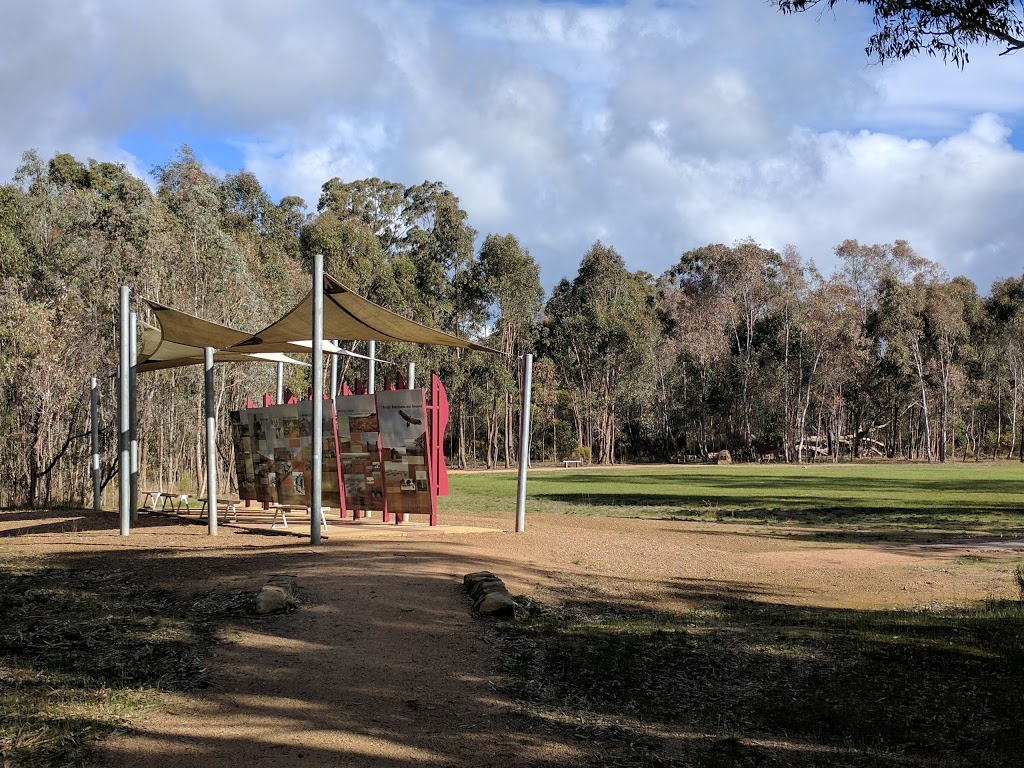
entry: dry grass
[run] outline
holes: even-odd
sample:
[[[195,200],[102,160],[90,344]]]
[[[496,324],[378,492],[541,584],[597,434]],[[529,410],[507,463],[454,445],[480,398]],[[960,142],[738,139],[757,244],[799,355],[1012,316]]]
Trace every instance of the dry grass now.
[[[572,728],[578,738],[600,745],[598,766],[705,766],[818,765],[841,766],[1016,766],[1024,748],[1019,716],[1024,707],[1024,607],[1016,603],[993,603],[945,611],[857,611],[784,606],[721,598],[683,615],[627,612],[598,602],[564,611],[526,602],[523,620],[500,628],[508,693],[518,701],[531,728]]]
[[[199,596],[193,604],[183,604],[168,594],[134,585],[122,572],[47,568],[42,562],[22,559],[0,563],[0,746],[4,768],[86,765],[92,742],[126,725],[129,719],[157,702],[160,690],[189,690],[204,685],[203,655],[213,641],[212,617],[238,608],[250,598],[235,596]]]

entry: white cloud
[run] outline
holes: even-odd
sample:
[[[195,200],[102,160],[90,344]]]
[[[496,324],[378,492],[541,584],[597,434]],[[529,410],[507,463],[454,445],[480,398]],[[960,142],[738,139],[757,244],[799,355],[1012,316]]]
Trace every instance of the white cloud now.
[[[618,248],[631,266],[660,274],[687,248],[751,236],[779,249],[789,242],[827,268],[833,246],[848,237],[875,243],[906,237],[921,254],[976,278],[984,290],[991,278],[1024,271],[1014,240],[1023,213],[1015,185],[1022,172],[1024,76],[1016,60],[979,50],[964,73],[930,59],[869,67],[862,49],[871,25],[863,9],[783,17],[766,3],[732,0],[609,3],[527,2],[301,0],[286,6],[266,0],[107,1],[72,4],[46,0],[10,4],[0,31],[0,84],[7,108],[0,118],[0,176],[9,176],[27,147],[121,161],[143,169],[168,157],[131,157],[118,140],[129,132],[188,131],[239,149],[245,163],[275,195],[298,194],[314,209],[323,181],[376,175],[409,184],[441,179],[457,194],[480,234],[514,232],[542,263],[545,283],[574,272],[580,258],[597,237]]]

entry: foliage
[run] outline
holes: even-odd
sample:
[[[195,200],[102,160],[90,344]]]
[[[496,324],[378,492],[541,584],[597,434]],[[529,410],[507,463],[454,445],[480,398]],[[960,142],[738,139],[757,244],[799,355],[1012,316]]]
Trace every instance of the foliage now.
[[[312,254],[323,253],[328,271],[362,294],[409,318],[492,345],[504,357],[394,343],[379,344],[380,379],[394,380],[411,360],[421,375],[437,370],[448,388],[452,409],[447,452],[457,466],[512,466],[518,458],[521,357],[535,354],[535,411],[531,439],[533,460],[591,455],[595,463],[688,461],[727,449],[738,461],[853,461],[866,456],[939,461],[1024,456],[1024,290],[1017,276],[998,281],[986,297],[966,278],[950,278],[905,242],[864,244],[848,239],[834,249],[840,269],[825,277],[792,246],[778,253],[749,239],[688,249],[660,276],[632,270],[613,246],[598,241],[582,255],[576,271],[545,296],[536,259],[513,233],[477,236],[457,196],[439,180],[410,185],[379,178],[325,181],[315,213],[294,195],[274,202],[248,170],[217,178],[185,147],[152,171],[155,191],[119,164],[26,152],[11,182],[0,186],[0,424],[8,438],[0,447],[0,505],[81,504],[89,497],[87,391],[90,377],[98,377],[102,394],[102,479],[107,482],[117,473],[113,400],[119,285],[130,286],[142,324],[150,320],[147,299],[254,333],[291,308],[307,290]],[[145,375],[139,382],[141,483],[187,491],[205,485],[201,427],[202,377],[185,368]],[[224,448],[218,467],[223,488],[231,488],[233,462],[225,412],[275,388],[271,365],[218,367],[216,396]],[[309,387],[308,373],[298,367],[287,372],[285,385],[301,394]],[[366,380],[364,364],[345,357],[341,377]],[[342,340],[351,351],[365,352],[364,343]]]
[[[871,6],[876,31],[871,36],[865,51],[882,62],[892,59],[902,59],[922,51],[962,67],[969,61],[969,48],[976,44],[993,44],[1006,46],[1001,55],[1018,51],[1024,46],[1024,6],[1017,0],[852,0],[857,4]],[[801,12],[820,6],[832,10],[842,0],[770,0],[785,13]]]

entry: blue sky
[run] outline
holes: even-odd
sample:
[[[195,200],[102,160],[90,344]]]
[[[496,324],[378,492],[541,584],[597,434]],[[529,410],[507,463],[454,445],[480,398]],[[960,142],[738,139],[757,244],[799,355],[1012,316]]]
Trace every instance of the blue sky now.
[[[7,106],[0,114],[0,179],[10,179],[24,149],[120,161],[142,176],[187,143],[215,173],[252,170],[274,197],[297,193],[314,210],[321,184],[335,175],[347,180],[376,175],[411,185],[427,179],[444,181],[458,196],[480,234],[513,232],[540,262],[546,287],[574,273],[583,253],[598,238],[618,249],[631,267],[661,274],[689,248],[750,237],[769,247],[794,246],[828,275],[835,245],[850,237],[871,244],[906,239],[920,254],[974,280],[985,293],[994,278],[1023,275],[1024,55],[999,57],[997,48],[975,50],[964,72],[929,57],[877,66],[864,56],[871,17],[850,2],[832,13],[785,17],[761,0],[565,2],[379,0],[373,3],[338,0],[181,0],[177,2],[0,0],[0,82]]]

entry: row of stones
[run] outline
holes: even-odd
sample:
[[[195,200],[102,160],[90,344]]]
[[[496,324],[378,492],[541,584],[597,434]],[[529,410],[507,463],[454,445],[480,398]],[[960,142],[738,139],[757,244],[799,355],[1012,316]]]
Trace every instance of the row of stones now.
[[[515,604],[502,580],[489,571],[481,571],[464,575],[464,586],[476,610],[481,614],[505,617],[514,617]]]

